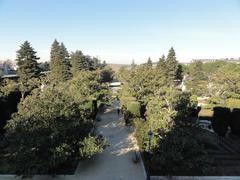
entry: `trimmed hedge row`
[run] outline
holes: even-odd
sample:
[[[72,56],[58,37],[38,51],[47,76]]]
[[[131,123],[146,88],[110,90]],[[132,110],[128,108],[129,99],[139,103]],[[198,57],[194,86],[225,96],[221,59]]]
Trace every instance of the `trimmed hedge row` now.
[[[240,109],[233,109],[231,113],[231,117],[229,123],[231,130],[231,132],[235,135],[240,136]]]
[[[126,125],[131,125],[134,118],[140,118],[141,116],[141,104],[139,102],[135,101],[130,101],[126,104],[122,103],[123,104],[122,107],[122,111],[124,115],[124,120],[125,118]]]
[[[213,128],[216,133],[220,136],[225,136],[226,132],[227,134],[229,123],[229,119],[231,112],[229,108],[219,107],[215,107],[214,109],[213,107],[214,115],[213,113],[212,124]]]
[[[230,108],[224,107],[215,107],[214,109],[213,107],[214,115],[213,113],[212,123],[214,131],[220,136],[225,136],[228,130],[229,125],[230,126],[232,134],[239,136],[240,136],[240,109],[236,108],[230,110]]]

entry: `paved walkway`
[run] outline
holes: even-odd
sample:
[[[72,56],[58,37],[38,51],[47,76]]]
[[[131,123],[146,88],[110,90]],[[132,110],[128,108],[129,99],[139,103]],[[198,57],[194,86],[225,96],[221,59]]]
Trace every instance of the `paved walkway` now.
[[[141,162],[137,163],[136,164],[132,162],[132,158],[134,149],[137,149],[136,142],[135,138],[133,136],[132,131],[125,126],[122,116],[118,116],[117,111],[113,109],[109,109],[101,115],[101,121],[97,123],[97,128],[100,133],[105,137],[107,142],[109,145],[102,154],[97,155],[89,161],[81,163],[76,170],[76,174],[80,179],[89,180],[144,180],[144,173],[143,168]]]

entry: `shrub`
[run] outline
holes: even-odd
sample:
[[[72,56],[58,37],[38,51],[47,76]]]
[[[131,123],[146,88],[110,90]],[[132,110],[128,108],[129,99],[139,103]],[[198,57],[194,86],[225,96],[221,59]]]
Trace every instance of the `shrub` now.
[[[201,107],[204,109],[213,109],[214,107],[214,105],[212,104],[206,104]]]
[[[136,101],[132,101],[130,102],[129,102],[127,106],[127,110],[134,116],[132,117],[140,117],[140,103]]]
[[[225,101],[225,105],[230,108],[240,108],[240,99],[236,99],[230,98]]]
[[[102,147],[99,147],[99,143],[98,143],[96,138],[89,136],[90,137],[85,137],[83,141],[79,143],[80,147],[79,149],[80,157],[84,157],[89,158],[95,154],[103,151]]]
[[[142,104],[141,103],[140,110],[140,117],[144,119],[147,117],[145,117],[146,109],[146,105]]]
[[[197,105],[198,103],[198,99],[197,101],[198,96],[196,95],[191,95],[190,100],[192,103]]]
[[[201,136],[197,135],[202,131],[196,127],[186,127],[182,128],[176,127],[170,131],[161,139],[159,139],[159,146],[154,149],[154,154],[151,160],[152,162],[152,167],[154,172],[162,172],[161,176],[162,175],[173,175],[177,176],[182,175],[186,176],[187,175],[204,175],[212,171],[211,164],[212,166],[212,159],[208,155],[205,146],[205,142],[201,141]]]
[[[236,135],[240,136],[240,109],[233,109],[232,112],[229,124],[231,129],[231,132],[235,135]]]
[[[135,120],[134,118],[134,122],[135,136],[137,140],[138,144],[138,146],[139,146],[141,150],[145,150],[147,149],[148,137],[147,135],[149,127],[148,128],[148,124],[141,119],[136,118]]]
[[[220,136],[225,136],[226,132],[227,133],[229,123],[230,113],[230,109],[228,108],[220,107],[216,107],[212,110],[214,110],[213,118],[212,119],[212,123],[214,131]]]
[[[7,151],[10,155],[8,161],[13,163],[15,171],[18,174],[30,175],[37,174],[42,174],[55,173],[55,170],[62,165],[67,162],[75,161],[79,159],[87,158],[96,152],[101,152],[101,147],[96,145],[93,150],[87,152],[89,149],[87,145],[93,141],[86,141],[85,137],[87,137],[92,126],[92,120],[86,118],[83,114],[88,114],[84,111],[90,111],[87,109],[79,109],[79,106],[72,97],[59,90],[60,88],[55,89],[47,88],[42,92],[36,91],[31,95],[26,97],[18,106],[18,112],[13,115],[12,119],[8,121],[6,135],[9,146],[7,146]],[[83,149],[83,153],[79,153],[79,148]]]

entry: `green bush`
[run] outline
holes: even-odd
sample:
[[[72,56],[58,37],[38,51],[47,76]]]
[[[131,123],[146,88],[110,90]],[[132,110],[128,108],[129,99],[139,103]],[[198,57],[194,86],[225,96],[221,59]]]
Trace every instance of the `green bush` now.
[[[161,172],[161,175],[188,176],[201,175],[205,175],[212,171],[212,159],[208,156],[205,144],[207,144],[201,138],[199,134],[201,131],[201,129],[194,127],[186,127],[182,128],[176,127],[169,132],[162,138],[158,140],[159,147],[153,149],[153,156],[151,159],[152,164],[152,168],[154,172]]]
[[[147,135],[148,131],[149,128],[147,123],[142,120],[144,119],[135,118],[134,121],[135,136],[137,140],[139,148],[142,150],[146,150],[147,149],[148,137]]]
[[[233,109],[231,115],[230,121],[229,123],[231,130],[231,132],[235,135],[240,136],[240,109]]]
[[[190,98],[190,100],[192,103],[197,105],[198,101],[197,98],[199,97],[196,95],[191,95]]]
[[[214,107],[214,105],[212,104],[205,104],[207,105],[203,105],[202,108],[205,109],[213,109]]]
[[[212,99],[211,97],[209,101],[211,101],[208,103],[215,105],[215,106],[220,104],[224,104],[224,100],[222,98],[218,97],[212,97]]]
[[[230,98],[226,100],[225,103],[226,107],[233,108],[240,108],[240,99],[236,99]]]
[[[134,117],[135,118],[139,118],[140,116],[140,103],[136,101],[130,101],[127,103],[121,101],[122,106],[121,110],[122,108],[122,113],[123,113],[126,125],[132,125]],[[123,101],[126,100],[125,98]]]
[[[101,146],[96,145],[92,146],[92,141],[87,141],[86,136],[87,138],[92,126],[92,120],[87,118],[84,114],[87,114],[91,108],[87,102],[83,109],[78,109],[81,107],[74,100],[73,98],[60,90],[62,88],[51,89],[53,88],[48,88],[43,91],[34,91],[32,95],[27,96],[18,106],[18,112],[13,115],[12,119],[8,121],[6,128],[6,137],[8,144],[6,152],[10,154],[8,162],[14,163],[12,169],[14,169],[17,174],[29,175],[55,173],[57,169],[66,163],[86,158],[97,152],[101,152]],[[89,143],[94,149],[88,152],[89,148]],[[78,150],[82,148],[82,152]]]
[[[127,110],[134,116],[132,117],[140,117],[140,103],[136,101],[132,101],[130,102],[129,102],[127,106]]]
[[[229,122],[230,114],[231,116],[230,110],[229,108],[221,107],[215,107],[213,110],[214,112],[212,120],[212,123],[214,131],[220,136],[225,136],[226,132],[227,133]]]

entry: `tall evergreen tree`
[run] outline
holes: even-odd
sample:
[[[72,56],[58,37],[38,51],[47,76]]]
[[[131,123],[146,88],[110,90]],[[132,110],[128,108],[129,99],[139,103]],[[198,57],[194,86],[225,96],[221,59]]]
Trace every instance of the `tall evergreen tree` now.
[[[161,70],[165,70],[166,66],[166,60],[164,55],[162,55],[161,59],[160,57],[158,63],[157,64],[157,68]]]
[[[66,74],[68,74],[69,77],[71,77],[71,69],[70,56],[68,51],[67,50],[67,49],[63,43],[62,41],[60,46],[61,50],[62,54],[63,52],[64,58],[64,62],[65,66],[64,66]]]
[[[183,68],[181,64],[178,64],[177,69],[176,75],[176,79],[182,81],[183,77]]]
[[[131,69],[134,69],[136,66],[134,59],[133,58],[131,65]]]
[[[82,70],[83,70],[82,67],[82,62],[84,61],[84,57],[81,51],[77,50],[77,51],[71,54],[71,66],[72,66],[71,70],[73,75]]]
[[[101,66],[100,60],[96,57],[94,57],[92,58],[93,64],[93,70],[95,70],[99,68],[103,68]]]
[[[67,50],[67,49],[64,44],[62,41],[60,46],[66,60],[69,60],[70,56],[68,51]]]
[[[17,52],[17,57],[16,59],[18,68],[17,70],[17,74],[19,77],[20,85],[20,89],[22,93],[22,97],[24,97],[25,93],[32,90],[30,89],[34,88],[29,84],[31,79],[39,77],[40,71],[37,61],[40,58],[36,56],[36,50],[35,52],[28,41],[25,41],[20,47],[20,48]]]
[[[20,48],[17,52],[17,59],[16,59],[18,67],[17,72],[17,73],[19,76],[21,81],[24,80],[24,81],[30,79],[34,77],[38,77],[39,76],[40,70],[39,71],[37,60],[39,60],[39,57],[36,56],[36,50],[35,52],[28,41],[25,41],[20,47]]]
[[[56,39],[53,43],[51,49],[50,63],[51,73],[53,80],[58,81],[63,81],[67,80],[71,77],[70,68],[68,61],[67,59],[66,61],[66,48],[65,50],[63,45],[62,47]]]
[[[150,67],[152,67],[152,61],[150,57],[149,57],[147,62],[147,66]]]
[[[107,66],[107,64],[105,60],[104,60],[102,64],[102,66],[103,68]]]
[[[93,65],[91,57],[88,55],[84,55],[84,57],[82,63],[82,70],[93,70]]]
[[[168,79],[171,81],[169,82],[174,82],[172,81],[176,80],[177,76],[178,63],[176,59],[176,55],[174,50],[173,47],[171,47],[168,54],[166,61],[166,67]]]
[[[196,61],[191,65],[193,66],[191,70],[190,71],[189,75],[188,80],[186,83],[187,89],[189,89],[192,93],[193,94],[200,96],[205,95],[207,95],[208,91],[207,87],[208,83],[208,78],[205,74],[203,68],[203,63],[200,61]]]

